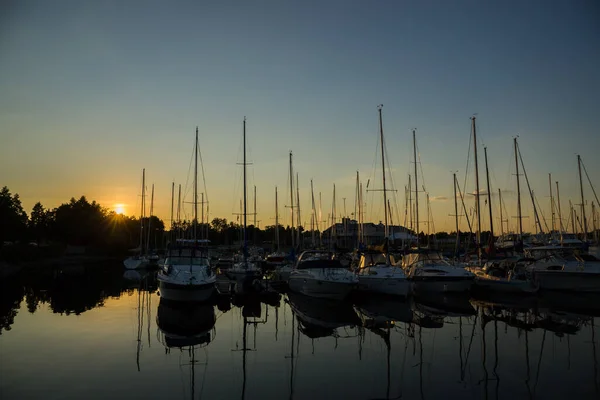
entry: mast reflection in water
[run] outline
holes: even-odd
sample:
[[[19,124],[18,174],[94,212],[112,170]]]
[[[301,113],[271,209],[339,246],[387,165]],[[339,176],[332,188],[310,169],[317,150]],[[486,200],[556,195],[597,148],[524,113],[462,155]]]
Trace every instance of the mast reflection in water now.
[[[369,296],[343,301],[321,300],[294,294],[240,292],[236,285],[225,285],[206,302],[195,304],[170,303],[158,296],[154,273],[142,274],[134,282],[123,279],[123,269],[108,265],[104,268],[51,271],[33,276],[22,275],[0,284],[0,393],[3,398],[54,399],[86,398],[97,399],[135,397],[185,399],[195,398],[244,399],[283,398],[293,399],[494,398],[563,398],[594,399],[600,397],[599,384],[597,318],[600,308],[600,299],[590,295],[562,294],[556,296],[472,298],[468,295],[399,299]]]

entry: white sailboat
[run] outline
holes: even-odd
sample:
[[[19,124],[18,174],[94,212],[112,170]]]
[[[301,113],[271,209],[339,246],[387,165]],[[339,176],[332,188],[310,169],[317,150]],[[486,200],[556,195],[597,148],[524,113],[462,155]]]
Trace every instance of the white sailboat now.
[[[246,119],[244,116],[243,125],[243,222],[242,237],[243,243],[243,252],[241,261],[234,263],[231,268],[228,269],[226,273],[229,278],[243,284],[252,282],[256,279],[262,278],[262,271],[257,263],[254,262],[249,258],[246,233],[247,229],[247,177],[246,168],[247,170],[246,153]]]
[[[387,194],[385,170],[385,148],[383,132],[382,115],[382,104],[378,108],[379,114],[380,136],[381,145],[382,165],[383,201],[385,227],[384,245],[381,252],[373,253],[366,253],[361,256],[357,273],[359,284],[357,290],[402,296],[407,296],[410,288],[410,284],[402,268],[398,267],[392,257],[387,251],[388,235],[388,213]]]
[[[164,263],[158,274],[159,290],[161,298],[177,301],[205,301],[212,295],[215,287],[216,277],[211,268],[208,252],[208,240],[198,240],[197,235],[197,212],[198,198],[197,194],[198,158],[198,128],[196,128],[195,153],[194,200],[193,239],[178,239],[173,243],[169,243]]]
[[[142,177],[142,185],[140,221],[140,239],[139,248],[135,249],[136,254],[127,258],[123,263],[126,269],[139,269],[147,267],[149,265],[149,261],[148,257],[144,253],[144,230],[145,208],[145,169],[144,167]]]
[[[462,292],[470,290],[475,275],[461,267],[453,265],[439,253],[427,248],[418,248],[411,251],[413,252],[403,256],[402,265],[407,277],[411,281],[413,291],[416,295],[420,292]],[[416,134],[413,129],[413,148],[415,163],[415,188],[418,188],[417,162],[416,151]],[[418,234],[419,228],[418,190],[415,190],[415,221]]]

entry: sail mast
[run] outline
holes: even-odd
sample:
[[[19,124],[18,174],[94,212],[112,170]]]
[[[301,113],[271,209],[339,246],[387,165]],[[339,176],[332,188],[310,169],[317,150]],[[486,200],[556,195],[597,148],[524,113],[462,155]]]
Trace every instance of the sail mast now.
[[[455,248],[455,257],[457,256],[459,247],[460,245],[459,222],[458,207],[457,190],[456,183],[456,173],[453,173],[453,178],[454,196],[455,218],[455,229],[456,233]]]
[[[498,191],[499,195],[500,216],[500,236],[502,236],[504,235],[503,230],[503,218],[502,201],[501,190],[499,187]]]
[[[181,184],[179,184],[178,187],[178,193],[177,212],[177,218],[178,228],[178,232],[177,236],[180,236],[181,227],[180,222],[181,222],[180,218],[181,202]]]
[[[561,246],[563,242],[563,226],[561,208],[560,196],[559,189],[559,184],[557,180],[556,183],[555,181],[556,185],[557,201],[558,215],[559,220],[560,238]]]
[[[154,183],[152,186],[151,197],[150,212],[148,220],[148,225],[147,242],[146,251],[149,252],[150,248],[151,227],[151,220],[153,213],[154,192]]]
[[[383,197],[384,219],[385,224],[384,229],[384,240],[388,238],[388,223],[387,200],[386,182],[385,169],[385,148],[383,132],[382,115],[382,109],[383,105],[381,103],[378,107],[379,120],[380,134],[381,150],[382,160],[382,171],[383,193]]]
[[[198,212],[197,207],[198,203],[197,194],[197,188],[198,156],[198,127],[196,127],[195,144],[195,155],[194,178],[194,215],[193,238],[196,244],[197,236],[197,226],[198,222],[197,220]]]
[[[490,245],[493,244],[494,240],[493,218],[492,205],[492,200],[490,188],[489,173],[488,164],[487,151],[487,147],[484,147],[484,154],[486,170],[487,191],[488,195],[488,206],[489,210],[490,228],[490,237],[489,239]]]
[[[411,176],[409,173],[408,178],[408,186],[409,206],[409,211],[410,229],[414,231],[413,218],[413,210],[412,193],[412,189]]]
[[[311,178],[311,194],[312,208],[311,227],[312,239],[312,243],[313,249],[316,245],[315,232],[316,213],[316,210],[313,185],[313,181]]]
[[[419,222],[418,199],[418,187],[417,164],[416,141],[416,131],[414,128],[412,132],[413,134],[413,148],[414,160],[415,182],[415,215],[416,237],[417,237],[416,241],[417,249],[419,246]]]
[[[583,221],[583,240],[587,242],[587,220],[585,212],[585,208],[584,195],[582,182],[581,165],[581,158],[579,154],[577,156],[580,186],[581,202],[581,213]]]
[[[519,175],[518,156],[517,143],[517,139],[515,136],[514,141],[515,163],[516,170],[517,188],[517,215],[519,227],[519,237],[521,240],[523,235],[522,218],[521,202],[520,191],[520,182]]]
[[[296,193],[297,199],[296,197],[297,217],[297,242],[299,250],[302,247],[301,232],[300,228],[302,224],[301,217],[300,203],[299,190],[299,180],[298,173],[296,173]]]
[[[478,162],[477,139],[476,131],[475,116],[471,117],[472,123],[473,138],[474,156],[475,169],[476,197],[476,209],[478,226],[476,236],[477,245],[478,249],[478,260],[481,261],[481,219],[480,196],[479,181]]]
[[[277,185],[275,188],[275,207],[276,211],[275,220],[275,228],[276,248],[278,252],[280,247],[279,236],[279,231],[278,210],[278,194]]]
[[[254,218],[253,221],[254,228],[253,231],[253,237],[254,245],[256,245],[256,239],[257,225],[257,221],[256,202],[256,185],[254,185],[253,209]]]
[[[550,194],[551,217],[551,225],[552,235],[554,235],[555,229],[555,213],[553,195],[552,182],[551,173],[548,174],[548,179]]]
[[[143,241],[144,235],[143,236],[144,229],[143,231],[145,212],[145,168],[143,169],[142,184],[142,194],[140,220],[140,254],[143,254]]]
[[[290,151],[289,156],[289,171],[290,177],[289,175],[290,181],[290,198],[291,206],[290,204],[291,216],[291,230],[292,244],[292,248],[295,248],[295,244],[294,221],[294,196],[293,185],[294,181],[293,178],[292,151]]]
[[[172,233],[173,227],[174,209],[174,190],[175,184],[176,183],[172,182],[171,200],[171,204],[170,223],[170,233]]]
[[[244,264],[247,269],[247,239],[246,235],[247,219],[247,189],[246,152],[246,118],[244,115],[243,126],[243,185],[244,183],[243,192],[243,252]]]

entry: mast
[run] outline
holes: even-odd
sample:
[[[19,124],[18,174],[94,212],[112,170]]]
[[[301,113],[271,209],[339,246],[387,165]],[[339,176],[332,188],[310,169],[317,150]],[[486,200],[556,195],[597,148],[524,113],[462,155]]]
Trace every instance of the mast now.
[[[201,218],[200,227],[202,228],[204,224],[204,192],[202,192],[201,195]],[[203,239],[203,231],[201,228],[200,235],[200,239]]]
[[[563,242],[563,227],[562,218],[561,207],[559,189],[559,185],[557,180],[556,183],[555,181],[556,185],[557,201],[558,215],[559,220],[560,238],[561,246]]]
[[[411,176],[409,173],[408,178],[408,186],[409,206],[409,213],[410,229],[414,231],[413,218],[413,212],[412,195],[412,191]]]
[[[476,235],[476,238],[478,250],[478,256],[479,262],[481,259],[481,222],[480,193],[479,184],[478,161],[477,141],[476,130],[476,126],[475,122],[476,118],[475,116],[471,117],[472,123],[473,138],[474,154],[475,172],[476,194],[476,208],[478,227]]]
[[[253,205],[254,207],[253,212],[254,216],[253,223],[254,228],[253,233],[253,237],[254,245],[256,245],[256,241],[257,223],[256,202],[256,185],[254,185],[254,190]]]
[[[301,232],[300,227],[301,229],[301,216],[300,212],[301,212],[300,208],[299,185],[299,180],[298,173],[296,173],[296,192],[297,200],[296,198],[297,216],[297,243],[299,248],[302,248]]]
[[[311,227],[312,239],[312,243],[313,249],[316,245],[315,236],[315,229],[316,211],[314,195],[313,184],[313,180],[311,179],[311,192],[312,210]]]
[[[378,107],[379,120],[380,132],[381,152],[382,158],[382,171],[383,193],[383,199],[384,215],[385,213],[384,219],[385,223],[384,230],[384,238],[387,239],[388,237],[388,224],[387,201],[386,183],[385,168],[385,148],[383,132],[382,115],[382,109],[383,105],[381,103]]]
[[[170,233],[172,233],[173,227],[174,209],[174,188],[175,184],[176,183],[172,182],[171,199],[171,204],[170,223]]]
[[[360,241],[360,218],[357,212],[360,212],[360,198],[359,189],[360,185],[359,178],[359,171],[356,171],[356,179],[355,194],[355,198],[354,215],[356,223],[357,231],[356,229],[357,235],[356,248],[360,247],[358,245]]]
[[[275,188],[275,207],[276,211],[275,220],[275,228],[276,248],[278,252],[280,247],[279,236],[279,232],[278,211],[278,196],[277,185]]]
[[[150,249],[151,225],[151,218],[153,214],[154,191],[154,183],[152,186],[151,196],[150,215],[149,213],[148,224],[147,243],[146,249],[148,253]]]
[[[335,182],[333,185],[333,195],[332,212],[331,214],[332,218],[332,222],[331,239],[330,248],[333,243],[333,238],[337,243],[337,236],[336,215],[336,191]]]
[[[581,165],[581,158],[579,154],[577,156],[580,186],[581,202],[581,213],[583,221],[583,242],[587,241],[587,220],[585,212],[585,206],[583,188],[582,182]]]
[[[503,236],[504,236],[503,229],[503,220],[502,203],[501,190],[499,187],[498,191],[499,195],[500,215],[500,235]]]
[[[455,248],[455,257],[457,256],[459,247],[460,245],[459,222],[458,215],[458,209],[456,179],[456,173],[453,173],[453,177],[454,197],[455,219],[455,229],[456,233]]]
[[[519,177],[518,156],[517,143],[517,139],[515,136],[514,141],[515,163],[516,170],[517,188],[517,215],[519,227],[519,237],[521,240],[523,235],[522,218],[521,202],[520,193],[520,181]]]
[[[294,222],[294,200],[293,181],[294,183],[293,176],[292,153],[290,150],[289,157],[290,189],[290,198],[291,206],[290,204],[291,214],[291,228],[292,244],[292,248],[295,248]]]
[[[142,199],[141,203],[140,232],[140,254],[143,254],[143,237],[144,239],[143,231],[145,212],[145,168],[143,169],[142,184]]]
[[[593,231],[594,241],[597,245],[598,242],[598,234],[596,224],[596,220],[597,216],[596,215],[595,204],[593,200],[591,204],[592,214],[592,227]]]
[[[553,234],[555,230],[555,213],[553,197],[552,184],[551,173],[549,173],[548,176],[549,187],[550,195],[551,216],[551,228]]]
[[[414,160],[415,166],[414,164],[415,178],[415,217],[416,233],[417,241],[416,239],[417,249],[419,246],[419,222],[418,199],[418,185],[417,164],[416,141],[416,131],[414,128],[412,132],[413,134],[413,146]]]
[[[488,164],[487,151],[487,147],[484,147],[484,152],[486,171],[487,190],[488,196],[489,215],[490,223],[490,245],[493,244],[494,240],[493,219],[492,204],[491,192],[490,189],[489,173]]]
[[[247,166],[246,157],[246,118],[244,115],[243,126],[243,179],[244,183],[243,194],[243,250],[244,265],[247,269],[247,239],[246,235],[247,221],[247,171],[246,164]]]
[[[180,218],[181,200],[181,184],[179,184],[178,187],[178,196],[177,209],[177,213],[178,231],[179,231],[181,230],[181,227],[180,222],[181,222]],[[179,236],[179,232],[178,233],[178,237]]]
[[[197,228],[198,220],[197,222],[198,212],[197,207],[198,203],[197,194],[197,188],[198,156],[198,127],[196,127],[195,144],[195,151],[194,182],[194,219],[193,234],[193,238],[196,245],[197,237]]]
[[[318,222],[324,222],[326,221],[321,221],[322,215],[322,199],[321,192],[319,192],[319,205]],[[319,246],[323,247],[322,246],[323,244],[322,241],[322,233],[319,229]]]

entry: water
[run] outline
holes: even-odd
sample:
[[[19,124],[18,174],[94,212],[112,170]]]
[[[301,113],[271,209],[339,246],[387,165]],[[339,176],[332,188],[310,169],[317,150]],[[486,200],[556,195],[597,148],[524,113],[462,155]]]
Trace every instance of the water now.
[[[584,297],[560,295],[535,299],[494,299],[495,303],[473,302],[468,297],[412,299],[406,302],[386,299],[361,299],[357,304],[322,301],[292,294],[237,294],[217,296],[211,304],[183,307],[161,301],[152,275],[139,282],[126,281],[121,267],[79,268],[21,278],[2,284],[0,311],[0,398],[5,399],[135,398],[208,399],[315,399],[452,398],[471,399],[538,398],[599,398],[600,374],[598,370],[598,327],[594,325],[599,303]]]

